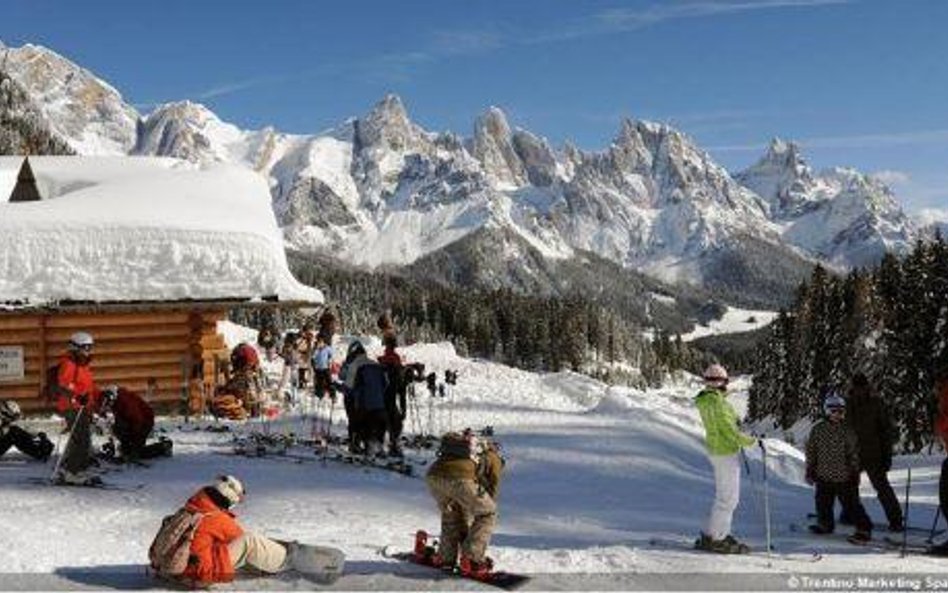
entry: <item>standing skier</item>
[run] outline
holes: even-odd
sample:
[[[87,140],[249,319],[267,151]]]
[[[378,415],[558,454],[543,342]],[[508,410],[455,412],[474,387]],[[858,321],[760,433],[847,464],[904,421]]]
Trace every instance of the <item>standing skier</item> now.
[[[100,393],[94,381],[91,365],[94,342],[92,335],[86,332],[76,332],[71,336],[68,346],[68,352],[60,358],[57,375],[57,384],[55,390],[57,394],[56,409],[66,420],[70,435],[67,441],[55,480],[72,484],[86,484],[96,480],[84,473],[93,463],[91,452],[91,426],[92,416],[98,408]]]
[[[941,513],[948,519],[948,370],[942,372],[936,381],[937,413],[934,424],[934,434],[940,440],[946,455],[942,463],[939,482],[939,500]],[[948,540],[940,544],[932,547],[929,553],[939,556],[948,556]]]
[[[407,388],[403,363],[400,355],[396,352],[397,342],[396,334],[388,334],[383,337],[384,353],[378,357],[378,361],[385,369],[388,376],[388,387],[385,394],[385,404],[387,420],[387,429],[389,437],[389,455],[402,458],[403,454],[399,443],[407,410]]]
[[[855,432],[858,444],[860,469],[867,474],[887,517],[890,531],[900,532],[904,529],[902,509],[887,476],[892,462],[893,428],[887,412],[881,399],[874,393],[866,376],[860,372],[853,376],[847,400],[847,419]]]
[[[0,400],[0,456],[4,455],[10,447],[14,447],[33,458],[45,462],[49,457],[54,447],[52,443],[43,432],[33,435],[15,424],[21,417],[21,407],[14,401],[8,400]]]
[[[856,433],[845,421],[846,401],[835,393],[830,393],[824,401],[823,408],[826,418],[812,427],[806,446],[806,481],[815,485],[815,499],[818,522],[809,529],[816,534],[828,534],[833,532],[835,527],[833,508],[835,500],[839,499],[845,514],[854,520],[856,531],[849,539],[852,543],[863,544],[871,539],[872,524],[860,500],[858,488],[860,471]]]
[[[739,454],[741,449],[756,443],[756,439],[739,432],[737,414],[727,400],[728,372],[719,364],[711,364],[703,374],[705,386],[695,399],[706,433],[705,442],[715,481],[715,496],[706,529],[695,543],[695,548],[721,553],[746,553],[750,550],[747,545],[738,541],[731,533],[733,514],[739,502],[740,488],[740,468]]]
[[[437,459],[427,473],[426,481],[431,494],[437,502],[441,515],[441,537],[439,551],[428,561],[435,567],[453,568],[458,561],[458,554],[460,546],[460,571],[466,576],[482,580],[490,575],[494,563],[486,554],[497,516],[497,499],[503,462],[495,443],[479,438],[469,429],[461,433],[443,434]]]

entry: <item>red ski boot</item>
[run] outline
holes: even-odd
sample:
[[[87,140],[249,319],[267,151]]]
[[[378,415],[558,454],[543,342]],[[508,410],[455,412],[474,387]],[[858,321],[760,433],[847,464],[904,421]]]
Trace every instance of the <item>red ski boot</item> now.
[[[474,561],[462,555],[460,563],[460,574],[466,577],[481,581],[489,581],[493,574],[493,562],[490,558],[486,557],[480,562]]]

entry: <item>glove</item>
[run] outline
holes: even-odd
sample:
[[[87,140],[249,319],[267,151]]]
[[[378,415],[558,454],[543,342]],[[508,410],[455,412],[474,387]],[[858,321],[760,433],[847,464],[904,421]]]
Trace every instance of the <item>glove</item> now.
[[[88,399],[89,399],[87,394],[80,394],[75,397],[76,402],[81,406],[85,407],[88,403]]]

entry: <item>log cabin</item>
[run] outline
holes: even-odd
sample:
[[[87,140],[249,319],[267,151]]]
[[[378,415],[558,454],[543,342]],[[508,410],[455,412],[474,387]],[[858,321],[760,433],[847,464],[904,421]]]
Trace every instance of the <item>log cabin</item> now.
[[[0,157],[0,399],[15,399],[28,414],[52,409],[45,397],[48,370],[64,352],[71,333],[89,331],[96,341],[92,366],[98,386],[115,383],[142,393],[157,407],[195,406],[215,385],[219,361],[227,358],[227,347],[217,325],[236,307],[318,308],[324,298],[319,290],[299,284],[288,269],[280,230],[273,213],[266,181],[254,172],[227,165],[200,166],[173,159],[117,157]]]

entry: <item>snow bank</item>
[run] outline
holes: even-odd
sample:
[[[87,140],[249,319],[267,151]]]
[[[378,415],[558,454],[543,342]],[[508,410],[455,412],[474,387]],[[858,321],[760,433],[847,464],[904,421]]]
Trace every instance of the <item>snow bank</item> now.
[[[768,325],[777,317],[778,313],[772,311],[750,310],[728,307],[724,315],[719,319],[713,320],[706,325],[696,325],[694,330],[681,336],[682,340],[688,342],[705,336],[752,331]]]
[[[0,202],[0,301],[22,301],[34,304],[65,299],[99,301],[144,301],[190,299],[257,299],[274,296],[281,300],[322,302],[320,291],[301,285],[289,272],[279,229],[271,209],[266,183],[259,175],[235,166],[216,165],[198,169],[171,159],[124,158],[35,157],[30,159],[43,200],[23,203]]]

